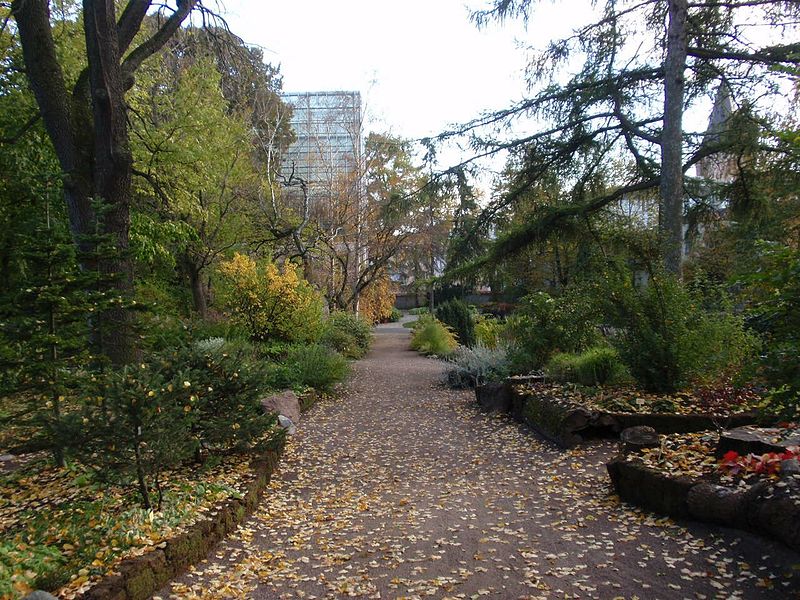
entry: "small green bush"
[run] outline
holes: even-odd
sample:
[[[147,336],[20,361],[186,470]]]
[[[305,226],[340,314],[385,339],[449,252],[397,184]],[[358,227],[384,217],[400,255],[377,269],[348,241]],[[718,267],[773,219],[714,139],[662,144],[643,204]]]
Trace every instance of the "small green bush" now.
[[[537,292],[523,298],[518,311],[508,318],[506,329],[512,345],[512,364],[515,372],[526,372],[542,368],[554,352],[579,352],[603,341],[597,326],[602,322],[601,314],[592,295],[583,286],[575,285],[569,287],[558,296],[552,296],[544,292]]]
[[[296,385],[310,387],[323,391],[330,391],[337,382],[343,381],[349,371],[349,363],[343,356],[327,347],[320,344],[300,344],[290,347],[284,362],[288,370],[292,382]]]
[[[348,358],[358,359],[363,357],[369,350],[372,338],[372,329],[369,323],[353,313],[345,312],[335,312],[330,315],[324,326],[321,343],[335,350]]]
[[[426,355],[447,356],[458,346],[455,336],[451,330],[431,315],[423,315],[415,322],[414,331],[411,342],[411,348]]]
[[[320,340],[321,344],[339,353],[343,356],[350,359],[357,359],[362,357],[365,353],[359,346],[356,338],[346,331],[333,327],[325,329]]]
[[[407,312],[411,315],[419,316],[421,315],[428,314],[429,312],[429,308],[425,306],[421,307],[419,307],[411,309]]]
[[[443,323],[451,328],[456,335],[460,344],[469,347],[474,345],[475,341],[475,328],[471,311],[468,305],[460,299],[453,299],[440,304],[436,310],[436,318]]]
[[[448,358],[451,364],[446,373],[447,383],[454,388],[467,388],[482,385],[488,382],[495,382],[504,380],[509,374],[509,363],[507,349],[502,346],[491,348],[478,343],[471,348],[460,345]]]
[[[577,383],[587,386],[600,385],[614,381],[624,372],[624,367],[616,350],[609,347],[595,347],[578,354],[566,353],[558,353],[552,356],[545,367],[545,372],[548,376],[561,382]]]
[[[389,322],[398,322],[403,317],[403,313],[398,308],[394,307],[393,307],[389,317]]]

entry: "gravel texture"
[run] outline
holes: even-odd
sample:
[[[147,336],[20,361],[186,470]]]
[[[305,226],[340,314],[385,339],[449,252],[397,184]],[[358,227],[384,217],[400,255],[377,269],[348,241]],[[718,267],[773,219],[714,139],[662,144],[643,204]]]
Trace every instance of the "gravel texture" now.
[[[488,416],[476,410],[473,392],[448,390],[441,383],[443,363],[408,351],[409,331],[396,324],[377,326],[373,351],[356,365],[346,393],[340,399],[321,402],[304,417],[276,476],[255,514],[204,561],[156,597],[193,598],[471,598],[800,598],[800,555],[774,543],[742,532],[674,521],[621,504],[611,490],[604,464],[616,452],[616,444],[601,440],[564,453],[504,416]]]

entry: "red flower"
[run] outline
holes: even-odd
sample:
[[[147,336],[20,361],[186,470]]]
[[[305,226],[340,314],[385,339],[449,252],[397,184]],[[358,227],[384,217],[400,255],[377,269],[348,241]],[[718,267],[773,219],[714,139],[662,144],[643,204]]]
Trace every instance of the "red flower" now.
[[[735,450],[730,450],[724,454],[722,458],[724,462],[735,462],[739,456],[738,452],[734,451]]]

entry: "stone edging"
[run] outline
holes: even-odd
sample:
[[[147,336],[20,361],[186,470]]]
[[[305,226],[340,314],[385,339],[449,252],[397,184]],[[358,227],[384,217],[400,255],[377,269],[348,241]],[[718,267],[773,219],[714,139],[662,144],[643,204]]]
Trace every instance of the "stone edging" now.
[[[794,550],[800,551],[800,475],[786,475],[778,481],[760,481],[743,489],[719,485],[699,479],[684,476],[673,477],[648,467],[638,460],[627,460],[619,456],[606,465],[615,490],[622,500],[646,509],[674,517],[685,518],[746,530],[781,542]]]
[[[685,433],[724,428],[731,428],[754,423],[756,416],[752,413],[742,413],[719,417],[706,414],[692,414],[686,415],[651,413],[616,413],[590,409],[577,403],[561,400],[543,394],[525,393],[511,379],[502,384],[491,384],[476,387],[476,397],[480,405],[487,410],[509,411],[515,419],[528,425],[546,438],[562,448],[569,449],[582,442],[586,433],[601,437],[615,438],[624,429],[635,426],[648,426],[660,433]]]
[[[256,507],[273,473],[277,470],[282,450],[269,450],[250,464],[257,478],[248,485],[247,490],[241,499],[232,498],[225,501],[211,512],[212,516],[189,527],[187,531],[165,541],[165,547],[137,556],[126,559],[114,568],[115,574],[106,576],[77,598],[84,600],[146,600],[171,580],[184,572],[192,565],[206,557],[213,547],[227,535],[234,531],[238,526]]]

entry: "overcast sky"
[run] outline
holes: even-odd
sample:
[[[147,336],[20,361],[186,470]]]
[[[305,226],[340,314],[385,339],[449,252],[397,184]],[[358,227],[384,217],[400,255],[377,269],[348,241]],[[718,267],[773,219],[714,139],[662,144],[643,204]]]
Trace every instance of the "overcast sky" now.
[[[262,46],[267,61],[281,65],[285,91],[357,90],[361,92],[369,121],[368,128],[413,138],[436,134],[452,123],[470,120],[483,110],[500,108],[523,95],[525,55],[518,47],[519,43],[540,43],[570,31],[564,3],[554,4],[544,2],[536,10],[536,21],[525,30],[518,22],[479,30],[469,20],[470,10],[483,6],[480,0],[387,0],[294,0],[282,2],[265,2],[261,0],[226,0],[227,17],[232,30],[247,42]],[[573,9],[584,2],[572,0],[569,5]]]

